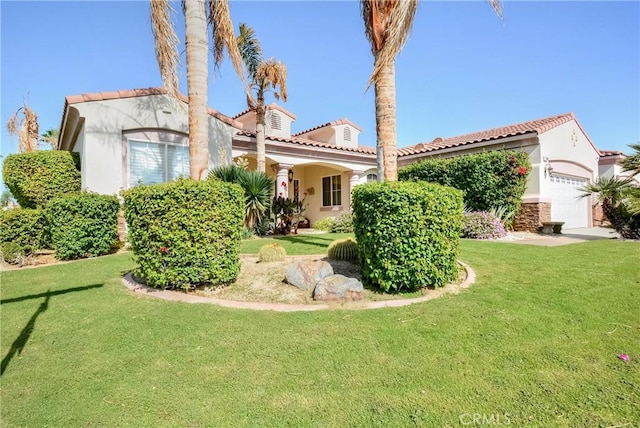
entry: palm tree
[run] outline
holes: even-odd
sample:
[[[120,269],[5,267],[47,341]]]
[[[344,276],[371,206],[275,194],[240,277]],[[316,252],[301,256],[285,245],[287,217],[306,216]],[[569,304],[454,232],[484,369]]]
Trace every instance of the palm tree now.
[[[38,150],[39,128],[37,114],[25,103],[8,119],[6,126],[9,135],[18,135],[18,152],[32,152]]]
[[[627,156],[623,162],[623,170],[631,172],[635,175],[640,174],[640,143],[635,144],[628,145],[633,149],[635,153],[631,155]]]
[[[265,127],[266,123],[265,116],[266,116],[265,93],[271,91],[277,100],[287,101],[287,92],[286,85],[287,71],[286,66],[272,58],[265,61],[262,57],[262,49],[253,29],[242,22],[239,27],[239,34],[237,38],[237,44],[248,73],[250,81],[247,88],[248,92],[255,90],[256,96],[255,102],[250,96],[247,100],[249,108],[256,112],[256,135],[257,171],[266,172]]]
[[[377,135],[377,146],[378,156],[383,159],[379,164],[378,176],[387,181],[397,181],[397,150],[396,117],[395,70],[395,58],[405,44],[409,36],[417,8],[417,0],[361,0],[361,11],[365,26],[365,34],[370,43],[374,59],[374,68],[368,83],[375,86],[376,131]],[[496,12],[501,17],[501,6],[499,0],[488,0]]]
[[[243,79],[242,59],[237,48],[227,0],[183,0],[182,5],[185,18],[187,81],[189,128],[189,145],[190,177],[199,180],[208,169],[209,154],[208,149],[208,114],[207,110],[208,76],[208,37],[207,22],[212,28],[212,43],[215,66],[219,65],[222,61],[226,47],[237,74]],[[177,50],[179,41],[174,29],[171,15],[173,11],[169,0],[151,0],[151,17],[155,43],[156,56],[163,82],[170,96],[177,100],[179,96],[177,67],[179,55]],[[226,164],[226,153],[230,148],[221,148],[220,164]]]
[[[40,136],[39,141],[43,143],[47,144],[51,146],[51,148],[56,149],[57,147],[59,136],[59,129],[53,129],[53,128],[48,130]]]
[[[603,213],[617,232],[621,234],[624,239],[640,239],[640,214],[634,214],[630,208],[629,202],[631,198],[637,195],[637,188],[631,184],[633,180],[630,178],[609,178],[601,176],[594,183],[590,183],[580,188],[582,198],[586,197],[593,196],[596,204],[602,204]]]

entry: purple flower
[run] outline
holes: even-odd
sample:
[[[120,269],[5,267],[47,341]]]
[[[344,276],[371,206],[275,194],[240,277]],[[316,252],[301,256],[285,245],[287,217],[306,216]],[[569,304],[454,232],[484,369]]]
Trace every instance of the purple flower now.
[[[627,354],[622,353],[618,355],[618,358],[624,361],[629,361],[630,358],[628,354]]]

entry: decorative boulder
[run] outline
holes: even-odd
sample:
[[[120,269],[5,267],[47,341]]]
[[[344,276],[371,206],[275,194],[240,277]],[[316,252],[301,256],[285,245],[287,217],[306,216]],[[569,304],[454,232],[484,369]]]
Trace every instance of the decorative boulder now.
[[[330,275],[320,280],[317,284],[314,291],[314,300],[326,301],[347,300],[363,300],[363,285],[359,280],[341,275]]]
[[[331,265],[324,261],[297,261],[290,265],[287,270],[285,277],[287,282],[303,290],[312,290],[320,280],[334,273]]]

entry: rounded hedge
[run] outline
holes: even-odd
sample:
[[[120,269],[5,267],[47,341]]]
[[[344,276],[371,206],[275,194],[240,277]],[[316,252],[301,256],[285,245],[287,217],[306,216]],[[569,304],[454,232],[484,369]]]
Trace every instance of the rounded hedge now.
[[[138,186],[123,192],[125,217],[128,227],[128,237],[138,266],[134,273],[149,285],[158,288],[179,288],[188,289],[201,284],[225,284],[235,280],[240,270],[239,250],[244,218],[244,190],[238,185],[215,180],[198,181],[187,179],[180,179],[170,183]]]
[[[3,168],[3,179],[12,194],[22,208],[43,208],[49,200],[62,195],[79,192],[81,188],[81,177],[79,169],[79,158],[77,153],[53,150],[54,151],[39,151],[9,155],[5,158]]]
[[[38,209],[19,208],[0,212],[0,243],[13,243],[19,246],[26,256],[39,249],[47,248],[47,223],[43,211]]]
[[[50,200],[45,210],[51,241],[56,253],[56,258],[64,260],[103,255],[109,253],[118,243],[118,213],[120,206],[118,198],[114,196],[85,193],[81,193],[74,195],[63,196]]]
[[[458,271],[456,260],[458,256],[463,202],[461,192],[452,188],[425,182],[387,182],[362,184],[353,189],[354,229],[358,245],[363,281],[385,291],[412,291],[428,286],[442,286],[456,279]]]

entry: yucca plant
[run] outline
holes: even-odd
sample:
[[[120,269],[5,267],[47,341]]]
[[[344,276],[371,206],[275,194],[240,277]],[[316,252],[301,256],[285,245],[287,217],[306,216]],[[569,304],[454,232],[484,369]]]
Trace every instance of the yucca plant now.
[[[274,186],[273,180],[264,173],[257,171],[249,171],[234,164],[227,166],[223,166],[210,170],[209,175],[212,179],[219,179],[223,181],[239,184],[243,188],[245,195],[245,208],[244,226],[250,229],[254,230],[264,217],[267,209],[271,201],[271,193]]]

